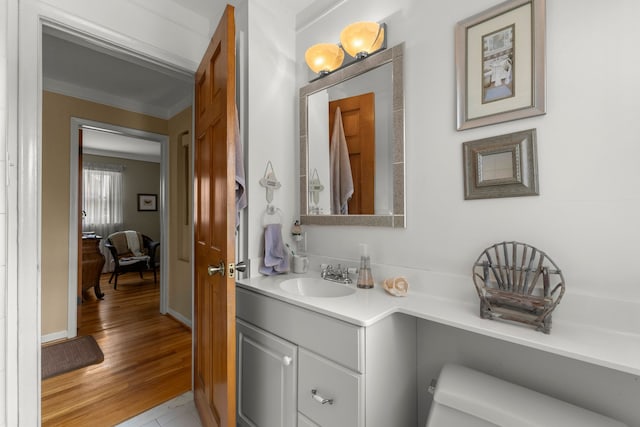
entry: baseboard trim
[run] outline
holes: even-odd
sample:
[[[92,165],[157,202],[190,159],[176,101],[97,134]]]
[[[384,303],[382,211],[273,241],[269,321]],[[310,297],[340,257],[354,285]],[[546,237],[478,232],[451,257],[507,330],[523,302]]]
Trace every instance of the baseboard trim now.
[[[45,343],[57,340],[65,339],[68,338],[67,331],[65,330],[41,336],[41,343]]]
[[[192,327],[192,321],[181,314],[170,308],[169,308],[167,312],[167,315],[173,318],[177,321],[183,324],[189,328],[190,330]]]

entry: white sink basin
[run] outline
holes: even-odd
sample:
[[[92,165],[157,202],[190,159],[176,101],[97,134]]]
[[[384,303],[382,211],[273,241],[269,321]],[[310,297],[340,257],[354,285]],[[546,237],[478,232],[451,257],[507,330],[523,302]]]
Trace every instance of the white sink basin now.
[[[346,296],[355,293],[355,289],[342,284],[337,283],[318,278],[296,278],[283,281],[280,285],[280,288],[284,291],[295,295],[311,297],[337,297]]]

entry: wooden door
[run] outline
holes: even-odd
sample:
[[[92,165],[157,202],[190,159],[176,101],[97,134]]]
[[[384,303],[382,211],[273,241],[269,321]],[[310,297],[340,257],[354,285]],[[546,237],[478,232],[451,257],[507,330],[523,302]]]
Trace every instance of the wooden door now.
[[[333,132],[336,108],[340,107],[345,135],[348,148],[354,188],[354,193],[348,204],[348,214],[374,214],[375,168],[375,106],[374,92],[337,100],[329,102],[329,124],[330,136]]]
[[[195,191],[194,202],[195,206],[194,235],[195,254],[194,273],[195,286],[194,293],[195,320],[194,391],[196,405],[204,426],[223,426],[228,427],[236,425],[236,376],[235,281],[229,274],[228,264],[234,262],[235,192],[234,136],[235,86],[235,35],[234,8],[228,5],[196,73],[195,90]],[[220,267],[217,273],[212,269]]]

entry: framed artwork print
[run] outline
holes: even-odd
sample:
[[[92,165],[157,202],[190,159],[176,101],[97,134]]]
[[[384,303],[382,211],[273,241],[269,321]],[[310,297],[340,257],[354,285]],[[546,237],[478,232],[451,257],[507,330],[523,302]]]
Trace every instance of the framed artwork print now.
[[[544,114],[545,110],[545,0],[509,0],[483,12],[457,23],[455,33],[456,86],[457,93],[457,129],[462,130]]]
[[[536,129],[522,131],[463,143],[464,178],[465,184],[465,200],[476,199],[539,195],[538,184],[536,135]]]
[[[138,194],[138,211],[158,211],[157,204],[157,194]]]

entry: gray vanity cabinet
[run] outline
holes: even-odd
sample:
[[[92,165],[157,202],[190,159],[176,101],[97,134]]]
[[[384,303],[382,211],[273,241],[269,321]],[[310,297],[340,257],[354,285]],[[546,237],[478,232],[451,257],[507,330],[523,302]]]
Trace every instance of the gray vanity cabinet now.
[[[416,318],[399,314],[390,315],[368,327],[359,326],[243,288],[237,287],[238,347],[238,419],[249,418],[253,424],[239,424],[260,427],[296,425],[300,427],[362,427],[415,426],[417,421],[416,358]],[[287,407],[286,415],[282,415],[283,422],[269,421],[278,419],[276,414],[278,407]]]

